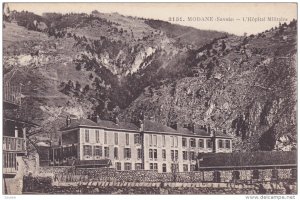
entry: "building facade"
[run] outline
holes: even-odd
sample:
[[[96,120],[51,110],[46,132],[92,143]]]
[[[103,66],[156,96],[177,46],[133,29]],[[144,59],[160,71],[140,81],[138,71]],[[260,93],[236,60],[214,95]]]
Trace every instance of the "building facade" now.
[[[198,171],[207,172],[212,172],[213,182],[229,182],[250,181],[251,183],[267,181],[280,181],[287,180],[296,182],[297,176],[297,151],[258,151],[256,152],[239,152],[231,153],[209,154],[202,154],[197,161],[198,163]]]
[[[26,135],[28,128],[36,125],[25,120],[18,114],[18,110],[20,109],[21,105],[21,87],[18,85],[13,85],[6,81],[4,85],[3,100],[3,160],[3,177],[8,178],[13,178],[17,174],[18,170],[18,157],[25,156],[27,151],[26,148]]]
[[[223,152],[232,152],[232,140],[231,136],[224,134],[218,134],[215,130],[206,129],[206,127],[182,128],[178,128],[174,129],[150,120],[143,120],[138,128],[135,124],[124,122],[116,122],[102,120],[98,120],[97,123],[86,119],[70,120],[65,128],[61,128],[61,145],[53,148],[50,153],[51,165],[73,165],[81,161],[90,161],[91,164],[98,160],[107,159],[111,161],[112,167],[118,170],[152,170],[160,172],[175,172],[194,171],[196,167],[196,160],[199,153],[207,153],[212,152],[216,153]]]
[[[4,85],[4,91],[3,96],[4,104],[3,109],[4,107],[3,136],[3,177],[13,177],[17,172],[17,156],[26,154],[26,129],[23,125],[22,121],[17,119],[13,116],[13,112],[20,107],[21,103],[20,94],[21,96],[20,87],[11,85],[8,83]]]

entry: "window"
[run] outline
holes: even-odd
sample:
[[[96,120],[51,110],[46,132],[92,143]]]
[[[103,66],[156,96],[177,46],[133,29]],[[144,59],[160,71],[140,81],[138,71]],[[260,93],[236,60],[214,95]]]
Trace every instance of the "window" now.
[[[182,138],[182,146],[185,147],[187,146],[187,139],[186,138]]]
[[[141,170],[142,168],[142,164],[140,163],[136,163],[135,166],[135,170]]]
[[[162,172],[167,172],[167,165],[166,164],[162,164]]]
[[[86,129],[85,132],[85,142],[89,142],[89,130]]]
[[[183,151],[183,160],[188,160],[188,152],[187,151]]]
[[[124,148],[124,158],[128,158],[126,159],[131,158],[131,149],[129,148]]]
[[[126,145],[129,145],[129,134],[126,134]]]
[[[83,148],[84,152],[84,156],[92,156],[92,146],[88,145],[84,145]]]
[[[109,147],[104,147],[104,156],[107,158],[109,158]]]
[[[178,164],[171,164],[171,171],[174,172],[179,172],[179,168]]]
[[[96,136],[96,143],[100,143],[100,139],[99,130],[96,130],[96,134],[95,132]]]
[[[174,160],[174,150],[171,150],[171,160]]]
[[[150,163],[149,167],[151,171],[152,169],[153,171],[153,163]]]
[[[154,149],[153,151],[153,155],[154,159],[157,159],[157,149]]]
[[[116,162],[115,164],[116,166],[116,170],[121,170],[121,163],[120,162]]]
[[[166,144],[165,135],[163,135],[162,138],[162,146],[165,146]]]
[[[235,180],[239,180],[240,178],[240,172],[238,171],[233,171],[232,174],[232,179]]]
[[[164,148],[162,151],[162,157],[165,161],[166,157],[166,150]]]
[[[142,159],[142,149],[137,149],[137,159]]]
[[[125,163],[125,170],[131,170],[131,163]]]
[[[151,149],[149,149],[149,158],[152,159],[153,159],[153,150]]]
[[[191,165],[191,172],[195,171],[196,169],[196,165]]]
[[[117,159],[118,159],[118,148],[116,146],[114,149],[114,158]]]
[[[230,149],[230,140],[226,140],[225,143],[225,147],[228,149]]]
[[[203,139],[199,139],[199,148],[204,148],[204,140]]]
[[[118,133],[114,133],[115,141],[115,145],[118,145]]]
[[[186,172],[188,171],[188,165],[187,164],[183,164],[183,171]]]
[[[94,156],[100,156],[101,158],[102,154],[102,146],[94,146]]]
[[[137,144],[141,144],[141,139],[139,134],[135,134],[134,137],[134,143]]]
[[[157,146],[157,135],[153,135],[153,140],[154,146]]]
[[[217,183],[221,182],[221,173],[218,171],[214,171],[213,174],[213,182],[217,182]]]
[[[195,160],[195,152],[193,152],[191,151],[189,156],[190,160]]]
[[[212,148],[212,143],[211,139],[207,139],[206,142],[207,149],[208,148]]]
[[[175,160],[178,160],[178,150],[175,150]]]
[[[190,141],[190,147],[196,147],[196,142],[194,138],[191,138]]]
[[[255,179],[259,179],[259,170],[255,169],[254,171],[253,169],[253,177],[251,178]]]
[[[152,144],[152,135],[149,135],[149,146],[152,146],[153,142]]]
[[[158,169],[158,164],[156,163],[154,163],[153,167],[156,172]]]
[[[171,136],[171,147],[174,147],[174,136]]]
[[[158,169],[158,164],[156,163],[150,163],[150,170],[154,170],[157,171]]]
[[[104,132],[104,144],[107,144],[107,132]]]
[[[178,147],[178,137],[176,136],[174,136],[175,140],[175,147]]]
[[[219,139],[218,144],[219,144],[219,148],[223,148],[223,140]]]

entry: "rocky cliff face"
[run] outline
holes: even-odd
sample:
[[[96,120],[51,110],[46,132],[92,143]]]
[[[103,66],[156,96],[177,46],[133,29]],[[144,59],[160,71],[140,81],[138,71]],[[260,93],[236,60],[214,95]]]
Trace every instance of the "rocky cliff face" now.
[[[264,150],[273,150],[277,139],[284,135],[290,135],[290,145],[296,141],[296,32],[293,22],[290,26],[282,25],[276,29],[272,29],[260,34],[247,37],[230,37],[216,41],[191,53],[188,59],[188,67],[192,69],[187,77],[163,83],[155,87],[150,86],[145,89],[144,93],[135,100],[124,112],[124,116],[135,115],[141,110],[145,110],[145,115],[153,117],[158,121],[170,125],[176,123],[181,125],[191,123],[202,124],[209,124],[216,129],[235,136],[235,151]]]
[[[295,71],[296,33],[296,22],[256,35],[240,37],[213,31],[204,31],[158,21],[123,16],[116,13],[105,14],[95,11],[91,14],[69,14],[65,15],[49,13],[39,16],[26,12],[12,12],[12,22],[5,22],[4,35],[4,73],[6,81],[23,85],[23,104],[21,113],[31,120],[43,124],[41,132],[56,133],[58,127],[63,124],[65,116],[70,114],[83,117],[99,115],[103,118],[108,119],[117,115],[128,120],[135,120],[142,109],[149,116],[155,116],[156,120],[168,125],[176,122],[181,125],[187,123],[210,124],[214,127],[236,136],[236,149],[252,150],[262,148],[273,149],[273,141],[263,139],[288,134],[295,136],[295,117],[296,107],[295,90],[296,78]]]

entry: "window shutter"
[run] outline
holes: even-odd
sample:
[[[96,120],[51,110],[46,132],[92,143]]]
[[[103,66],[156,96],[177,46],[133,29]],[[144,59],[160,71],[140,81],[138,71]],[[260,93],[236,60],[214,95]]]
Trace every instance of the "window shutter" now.
[[[129,153],[129,158],[131,158],[131,149],[128,149]]]

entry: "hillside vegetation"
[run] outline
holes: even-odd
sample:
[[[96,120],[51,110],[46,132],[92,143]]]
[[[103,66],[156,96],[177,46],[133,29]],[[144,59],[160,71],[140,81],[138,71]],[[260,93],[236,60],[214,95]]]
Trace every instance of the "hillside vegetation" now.
[[[104,119],[111,119],[116,116],[128,120],[135,121],[142,109],[146,116],[153,117],[162,123],[169,125],[176,123],[180,125],[189,123],[208,124],[215,128],[236,136],[235,145],[236,150],[244,149],[249,150],[272,150],[275,142],[263,139],[273,137],[275,141],[279,136],[289,134],[294,141],[296,134],[295,125],[296,109],[295,86],[296,82],[295,65],[296,43],[296,20],[259,34],[246,37],[239,37],[216,31],[206,31],[172,24],[157,20],[128,17],[116,13],[106,14],[94,11],[90,14],[71,14],[46,13],[40,16],[25,11],[19,12],[13,11],[8,21],[4,22],[3,37],[4,55],[3,59],[5,80],[17,84],[21,83],[24,96],[21,114],[30,120],[42,124],[42,133],[57,133],[58,129],[64,122],[66,115],[73,115],[93,118],[97,115]]]

